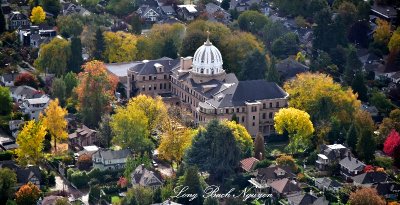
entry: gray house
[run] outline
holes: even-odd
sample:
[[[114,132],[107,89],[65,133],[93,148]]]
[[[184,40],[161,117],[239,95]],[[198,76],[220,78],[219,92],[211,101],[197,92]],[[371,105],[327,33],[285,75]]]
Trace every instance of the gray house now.
[[[366,165],[362,162],[356,158],[351,156],[349,153],[348,156],[344,158],[339,162],[340,168],[340,172],[343,177],[348,180],[349,178],[350,180],[352,176],[360,175],[359,174],[363,173],[363,171]]]
[[[142,164],[137,167],[131,175],[131,178],[132,186],[138,186],[149,187],[154,190],[161,187],[163,184],[161,180],[156,176],[154,172],[147,169],[146,169],[144,165]]]

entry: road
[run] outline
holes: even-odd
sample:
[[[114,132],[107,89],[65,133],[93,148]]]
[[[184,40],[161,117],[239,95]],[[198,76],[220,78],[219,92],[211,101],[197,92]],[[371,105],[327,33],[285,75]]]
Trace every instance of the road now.
[[[88,200],[88,198],[89,190],[83,191],[81,191],[73,187],[61,177],[58,174],[55,178],[56,182],[56,184],[54,187],[50,188],[50,191],[61,191],[65,190],[66,191],[70,194],[70,198],[77,199],[81,199],[84,204],[85,202],[85,205],[89,205]]]

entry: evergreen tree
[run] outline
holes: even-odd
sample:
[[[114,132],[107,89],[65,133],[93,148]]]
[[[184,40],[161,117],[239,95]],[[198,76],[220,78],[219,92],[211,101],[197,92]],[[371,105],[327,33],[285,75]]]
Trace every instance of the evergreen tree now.
[[[191,199],[188,197],[184,197],[178,198],[178,203],[185,204],[198,205],[202,205],[203,203],[203,190],[200,183],[200,177],[198,173],[198,169],[193,166],[191,166],[186,169],[185,174],[183,177],[184,179],[182,185],[182,187],[188,187],[188,189],[185,193],[193,194],[197,194],[199,196],[191,201],[188,201]]]
[[[356,149],[356,147],[358,139],[357,130],[355,128],[354,122],[350,127],[348,131],[347,130],[346,138],[346,142],[349,148],[350,146],[351,150],[355,151]]]
[[[347,56],[344,74],[344,79],[346,83],[350,83],[354,77],[354,74],[359,71],[361,71],[362,66],[362,62],[359,59],[357,55],[356,50],[355,48],[350,48],[350,50]]]
[[[112,133],[112,129],[110,125],[111,118],[109,114],[106,114],[101,117],[101,120],[99,124],[99,129],[98,131],[100,143],[101,143],[102,147],[106,147],[107,148],[111,146]]]
[[[71,53],[68,65],[68,69],[73,72],[78,73],[81,71],[81,67],[83,63],[82,52],[82,46],[81,41],[79,37],[73,37],[71,40]]]
[[[265,56],[260,52],[260,51],[256,50],[254,52],[248,55],[248,56],[242,64],[242,68],[239,74],[239,79],[242,80],[252,80],[263,79],[265,75],[267,67]]]
[[[212,197],[210,197],[206,198],[206,200],[204,201],[204,205],[219,205],[220,204],[218,200],[217,199]]]
[[[270,82],[274,82],[278,84],[280,84],[280,76],[277,69],[276,68],[276,58],[274,57],[272,57],[270,65],[268,67],[266,74],[266,80]]]
[[[6,31],[6,23],[4,15],[1,6],[0,9],[0,34],[1,34]]]
[[[254,149],[255,155],[254,153],[255,158],[256,158],[261,161],[262,160],[265,158],[265,151],[264,138],[261,133],[258,133],[255,139],[254,144]]]
[[[229,10],[230,4],[230,0],[222,0],[221,5],[220,4],[221,8],[223,8],[225,10]]]
[[[177,57],[177,49],[174,42],[172,38],[171,38],[167,40],[162,48],[162,52],[161,52],[163,57],[168,57],[174,59],[178,58]]]
[[[137,15],[132,15],[130,22],[130,24],[132,28],[132,32],[137,35],[140,35],[142,31],[142,25],[140,17]]]
[[[105,45],[104,38],[103,34],[100,28],[97,29],[95,37],[96,38],[95,45],[94,58],[97,60],[102,60],[103,58],[103,53],[105,49]]]
[[[351,86],[354,92],[358,94],[358,97],[361,101],[366,102],[368,99],[367,91],[368,92],[366,85],[365,84],[365,83],[363,74],[361,72],[357,72],[354,79],[353,78],[352,84]]]
[[[162,197],[161,188],[157,188],[154,192],[153,190],[153,203],[162,203]]]
[[[51,89],[52,93],[52,97],[54,98],[58,98],[60,102],[60,105],[63,106],[65,105],[66,93],[66,86],[62,78],[57,78],[53,80]]]
[[[364,131],[359,133],[356,149],[358,155],[361,159],[367,161],[365,162],[369,163],[374,159],[374,155],[376,148],[376,142],[372,132]]]

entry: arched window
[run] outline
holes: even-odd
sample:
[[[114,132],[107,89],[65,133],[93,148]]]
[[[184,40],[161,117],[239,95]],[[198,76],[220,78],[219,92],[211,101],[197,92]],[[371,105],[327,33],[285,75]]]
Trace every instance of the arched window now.
[[[203,69],[202,67],[200,73],[202,73],[203,75],[204,71],[204,67]]]
[[[211,69],[211,74],[214,74],[214,69]]]

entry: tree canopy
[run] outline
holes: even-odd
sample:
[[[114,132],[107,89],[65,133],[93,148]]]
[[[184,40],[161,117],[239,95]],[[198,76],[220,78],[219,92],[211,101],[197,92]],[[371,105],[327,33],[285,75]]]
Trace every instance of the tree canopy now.
[[[31,14],[30,19],[33,24],[39,24],[43,22],[44,22],[46,15],[42,7],[40,6],[38,6],[33,8]]]
[[[46,128],[42,122],[43,121],[39,121],[35,122],[35,119],[27,122],[19,133],[16,142],[18,144],[18,148],[16,151],[18,158],[17,160],[19,164],[25,166],[29,164],[33,165],[37,165],[41,159],[43,155],[43,143],[46,133],[47,133]]]
[[[48,106],[44,111],[45,115],[43,119],[43,123],[47,128],[53,139],[54,143],[54,148],[56,152],[57,150],[57,142],[67,139],[68,135],[67,131],[66,133],[67,127],[67,122],[65,118],[66,114],[68,113],[66,109],[59,106],[59,101],[56,97],[56,99],[51,101],[50,102]]]
[[[106,32],[102,35],[104,35],[105,49],[103,55],[104,59],[108,62],[114,63],[117,62],[125,62],[134,60],[138,60],[137,55],[138,55],[138,51],[136,46],[137,42],[137,38],[135,35],[124,32],[119,31],[120,32]]]
[[[67,62],[71,54],[70,44],[66,39],[55,38],[49,42],[51,43],[41,45],[39,57],[34,61],[34,66],[45,72],[56,74],[56,76],[60,76],[66,73]]]
[[[2,115],[6,115],[10,114],[12,110],[13,102],[11,97],[11,93],[9,88],[7,87],[0,86],[0,114]]]

